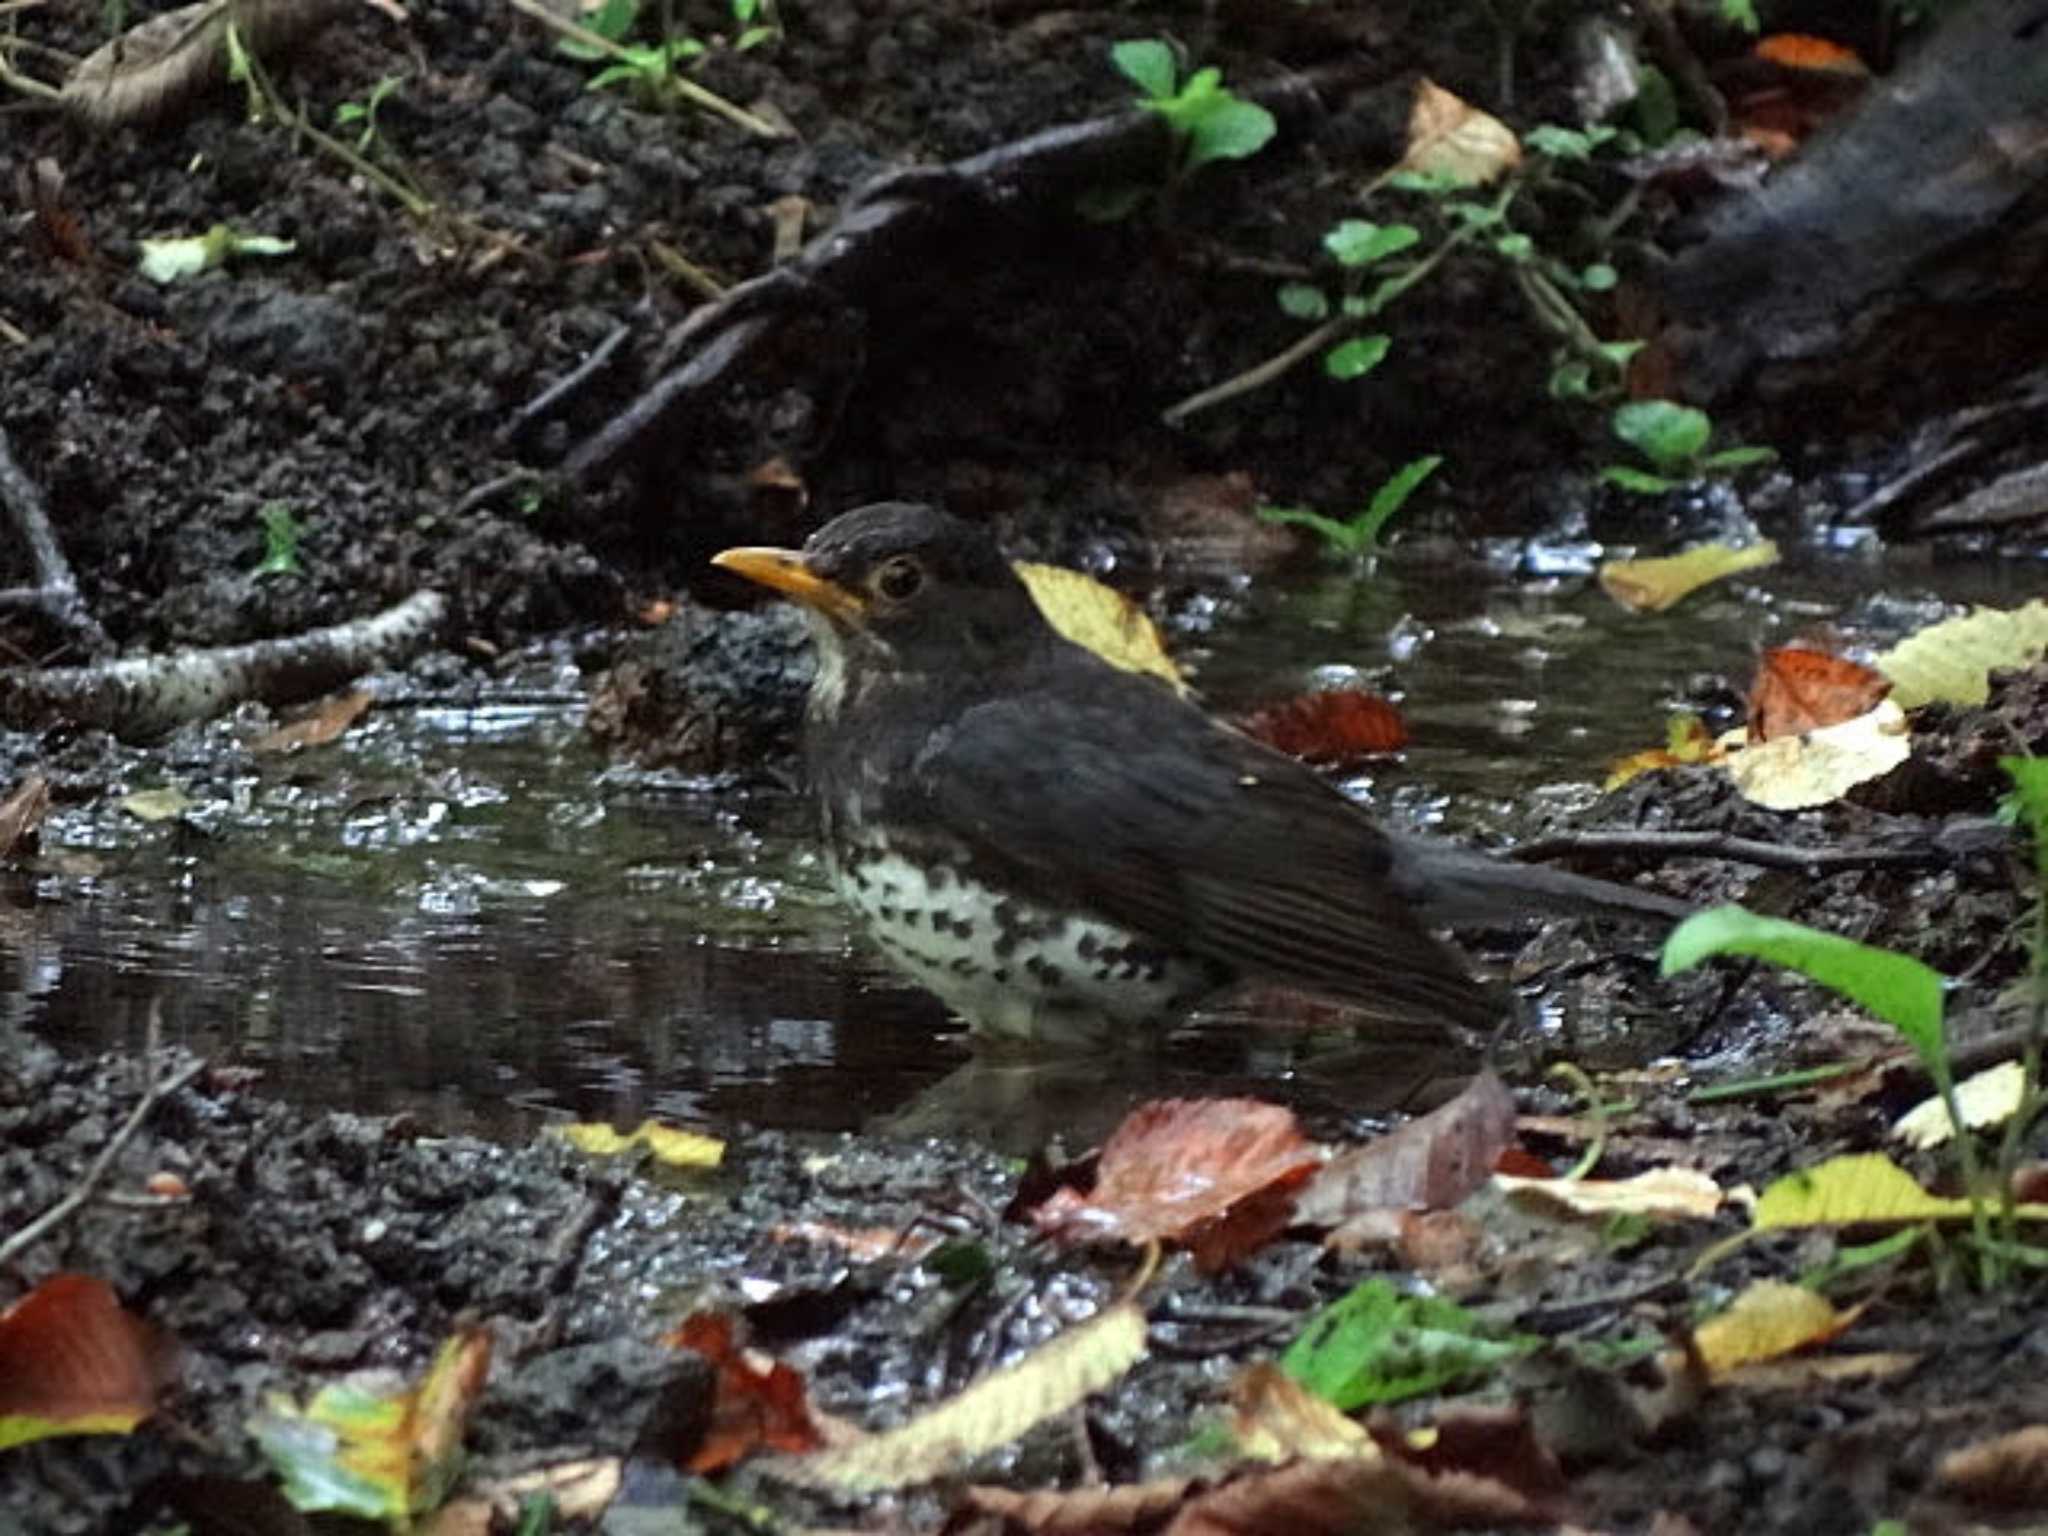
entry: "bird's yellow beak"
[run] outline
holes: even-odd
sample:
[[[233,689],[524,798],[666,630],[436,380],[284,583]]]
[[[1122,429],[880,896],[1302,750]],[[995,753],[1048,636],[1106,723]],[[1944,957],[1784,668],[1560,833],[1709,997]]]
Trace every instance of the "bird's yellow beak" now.
[[[711,563],[764,586],[829,617],[855,624],[865,616],[867,604],[862,596],[816,574],[800,551],[775,547],[748,546],[727,549],[713,557]]]

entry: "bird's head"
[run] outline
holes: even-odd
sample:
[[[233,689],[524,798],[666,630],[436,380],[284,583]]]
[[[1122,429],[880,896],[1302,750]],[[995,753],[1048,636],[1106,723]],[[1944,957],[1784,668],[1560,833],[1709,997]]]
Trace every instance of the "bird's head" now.
[[[1047,628],[1028,592],[992,539],[981,529],[929,506],[892,501],[849,511],[820,528],[800,550],[766,547],[729,548],[714,557],[713,563],[774,590],[804,607],[829,669],[885,665],[897,674],[922,675],[984,668],[1041,643]]]

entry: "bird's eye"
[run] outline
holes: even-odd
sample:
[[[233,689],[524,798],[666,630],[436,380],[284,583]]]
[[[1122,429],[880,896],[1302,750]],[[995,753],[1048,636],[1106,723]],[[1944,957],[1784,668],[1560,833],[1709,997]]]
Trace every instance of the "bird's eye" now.
[[[903,602],[915,595],[924,584],[924,571],[916,561],[908,557],[897,557],[886,562],[877,570],[872,580],[873,589],[885,599],[894,602]]]

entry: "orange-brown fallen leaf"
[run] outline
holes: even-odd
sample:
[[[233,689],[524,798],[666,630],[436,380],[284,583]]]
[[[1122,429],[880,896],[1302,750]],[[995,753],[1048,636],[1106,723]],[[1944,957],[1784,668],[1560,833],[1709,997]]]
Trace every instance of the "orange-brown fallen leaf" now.
[[[1892,682],[1877,670],[1849,659],[1804,647],[1784,646],[1763,652],[1749,699],[1748,736],[1752,744],[1803,734],[1818,728],[1839,725],[1869,713],[1891,692]]]
[[[1322,1162],[1322,1152],[1305,1139],[1291,1110],[1250,1099],[1155,1100],[1133,1110],[1102,1148],[1094,1189],[1085,1197],[1069,1189],[1058,1190],[1031,1214],[1040,1229],[1068,1240],[1114,1239],[1134,1243],[1171,1238],[1189,1249],[1205,1272],[1221,1269],[1264,1244],[1293,1221],[1295,1192]]]
[[[793,1368],[740,1347],[732,1318],[718,1312],[695,1312],[662,1342],[703,1355],[716,1369],[717,1381],[710,1426],[685,1463],[688,1470],[705,1475],[736,1463],[760,1447],[797,1454],[815,1450],[824,1442],[810,1412],[804,1380]]]
[[[1409,740],[1405,723],[1391,702],[1358,690],[1334,689],[1304,694],[1268,706],[1239,719],[1238,726],[1247,734],[1287,754],[1312,763],[1344,770],[1368,758],[1401,750]]]
[[[1418,81],[1407,127],[1407,142],[1400,170],[1442,176],[1461,186],[1478,186],[1494,181],[1520,164],[1524,153],[1517,137],[1507,125],[1426,78]]]
[[[1809,34],[1783,33],[1762,37],[1751,49],[1756,57],[1784,68],[1864,77],[1870,74],[1868,67],[1854,50],[1833,41]]]
[[[51,1276],[0,1315],[0,1449],[54,1436],[128,1432],[153,1412],[157,1393],[175,1373],[179,1348],[170,1337],[126,1311],[104,1279],[67,1273]]]

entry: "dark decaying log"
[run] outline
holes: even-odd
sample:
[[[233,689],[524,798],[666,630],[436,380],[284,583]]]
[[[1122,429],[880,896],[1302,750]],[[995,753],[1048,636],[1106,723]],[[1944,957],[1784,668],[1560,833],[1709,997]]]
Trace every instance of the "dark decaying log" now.
[[[2040,286],[2048,265],[2048,0],[1978,0],[1943,24],[1916,54],[1756,191],[1719,202],[1689,231],[1693,241],[1657,281],[1685,395],[1706,402],[1747,386],[1767,396],[1886,393],[1937,401],[2034,362],[2048,336],[2048,310]]]

